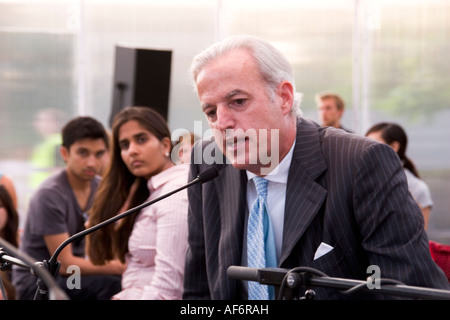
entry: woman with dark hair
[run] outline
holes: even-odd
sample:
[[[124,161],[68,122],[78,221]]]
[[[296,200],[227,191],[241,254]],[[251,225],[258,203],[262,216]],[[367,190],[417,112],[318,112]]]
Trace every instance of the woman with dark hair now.
[[[3,173],[1,171],[0,174],[0,185],[4,185],[10,196],[13,204],[16,210],[18,209],[18,202],[16,190],[15,186],[11,178]]]
[[[182,191],[143,209],[89,235],[87,241],[87,252],[93,263],[102,264],[109,260],[117,258],[126,263],[127,267],[122,277],[122,290],[112,299],[181,299],[184,270],[184,263],[187,246],[187,212],[188,207],[186,191]],[[188,173],[188,165],[175,165],[170,158],[172,148],[171,133],[165,120],[160,114],[148,107],[127,107],[115,116],[112,128],[112,143],[109,164],[104,174],[95,200],[89,214],[89,225],[95,225],[124,211],[156,198],[187,183]]]
[[[4,185],[0,185],[0,237],[16,247],[18,247],[19,238],[18,234],[19,216],[14,204],[11,196],[8,190]],[[9,270],[7,271],[0,271],[1,281],[4,286],[6,294],[6,297],[4,297],[5,293],[0,292],[0,297],[4,299],[15,300],[15,289],[11,281],[11,271]]]
[[[367,137],[389,145],[396,151],[404,167],[407,178],[409,190],[422,210],[425,224],[425,229],[427,229],[430,213],[433,203],[428,185],[422,180],[417,169],[412,161],[406,156],[407,144],[408,141],[406,133],[400,125],[394,123],[382,122],[373,126],[367,131],[366,136]]]

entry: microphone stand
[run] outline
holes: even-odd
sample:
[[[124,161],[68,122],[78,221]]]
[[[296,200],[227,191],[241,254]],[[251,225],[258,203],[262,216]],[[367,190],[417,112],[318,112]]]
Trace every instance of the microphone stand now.
[[[278,286],[278,300],[282,300],[286,286],[287,286],[295,292],[300,288],[308,288],[312,286],[332,288],[341,290],[345,294],[351,294],[360,290],[373,293],[383,293],[400,296],[418,299],[437,300],[450,300],[450,290],[436,289],[431,288],[405,285],[395,280],[382,278],[380,279],[380,284],[385,284],[379,288],[369,289],[368,281],[338,278],[330,277],[319,270],[307,267],[299,267],[291,269],[275,268],[264,268],[258,269],[239,266],[230,266],[227,271],[227,275],[231,278],[239,280],[251,281],[255,281],[261,284]],[[304,297],[295,296],[294,299],[315,299],[315,292],[312,290],[307,290]]]
[[[1,270],[9,270],[12,266],[12,264],[17,265],[24,268],[30,269],[33,274],[34,274],[42,280],[42,284],[47,288],[50,294],[49,295],[50,300],[68,300],[68,297],[64,291],[58,286],[53,277],[48,270],[43,267],[42,264],[33,261],[33,259],[24,253],[19,251],[19,250],[5,240],[0,237],[0,262]],[[7,255],[7,251],[13,253],[15,257]]]
[[[73,235],[60,244],[48,261],[44,260],[42,265],[54,276],[55,276],[60,267],[60,263],[56,260],[61,251],[69,244],[101,228],[138,211],[154,203],[164,199],[180,191],[198,183],[204,183],[214,178],[218,175],[217,168],[211,167],[198,174],[197,177],[187,184],[161,196],[130,209],[93,226]],[[47,289],[44,283],[38,280],[38,286],[33,300],[43,300],[47,294]]]

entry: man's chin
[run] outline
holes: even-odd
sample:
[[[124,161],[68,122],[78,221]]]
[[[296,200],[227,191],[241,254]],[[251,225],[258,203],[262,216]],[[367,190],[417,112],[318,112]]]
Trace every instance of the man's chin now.
[[[247,162],[243,162],[233,161],[231,163],[233,167],[239,170],[245,170],[249,171],[258,175],[260,175],[260,172],[261,166],[256,164],[251,164]]]
[[[83,180],[88,181],[89,181],[95,178],[97,174],[91,175],[90,173],[89,175],[85,175],[83,176]]]
[[[249,167],[252,166],[249,162],[248,159],[244,159],[235,157],[229,157],[227,154],[227,161],[235,168],[241,170],[248,170]]]
[[[252,164],[232,161],[231,163],[233,167],[239,170],[246,170],[255,174],[259,176],[265,176],[270,174],[274,174],[278,171],[273,169],[278,169],[278,165],[274,163],[270,165]]]

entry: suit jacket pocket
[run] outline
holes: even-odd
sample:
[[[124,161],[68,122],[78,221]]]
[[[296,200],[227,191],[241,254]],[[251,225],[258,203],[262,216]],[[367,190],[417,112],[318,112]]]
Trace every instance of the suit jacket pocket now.
[[[320,257],[315,260],[312,261],[312,267],[321,271],[325,273],[338,265],[343,258],[344,256],[343,252],[340,247],[338,243],[336,243],[333,249],[327,253]]]

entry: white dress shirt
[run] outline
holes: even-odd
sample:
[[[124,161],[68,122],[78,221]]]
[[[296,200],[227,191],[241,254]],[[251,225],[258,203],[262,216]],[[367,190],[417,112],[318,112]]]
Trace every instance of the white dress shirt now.
[[[281,253],[283,233],[284,216],[286,192],[287,180],[293,152],[295,141],[288,153],[276,168],[268,175],[263,177],[269,181],[268,186],[268,191],[267,202],[269,214],[271,221],[274,234],[277,258],[278,263],[279,262]],[[247,188],[247,199],[248,213],[257,196],[256,188],[252,179],[256,175],[248,171],[247,172],[248,181]]]

